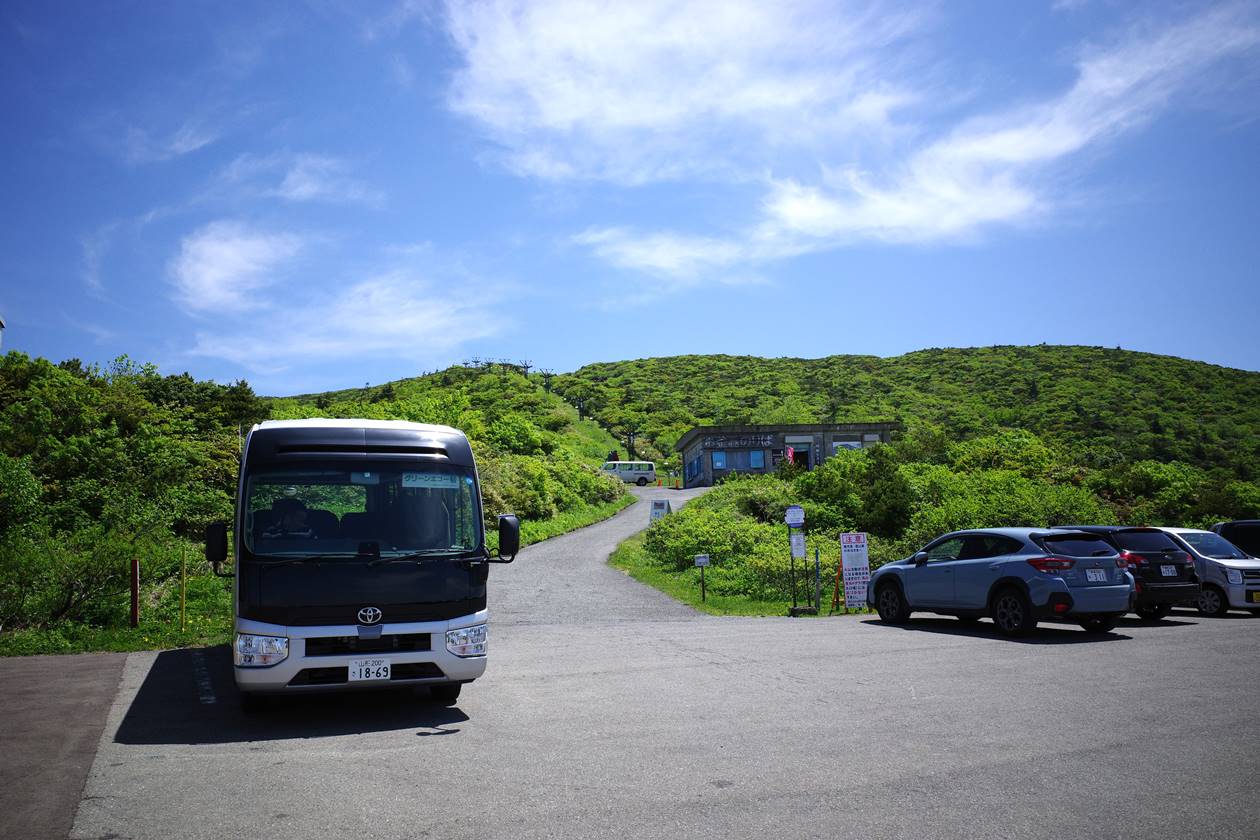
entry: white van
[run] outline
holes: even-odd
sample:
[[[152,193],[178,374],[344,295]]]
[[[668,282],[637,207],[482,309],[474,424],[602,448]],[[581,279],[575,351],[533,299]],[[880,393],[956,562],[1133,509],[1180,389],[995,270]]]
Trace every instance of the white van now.
[[[622,481],[643,486],[657,481],[654,462],[636,461],[610,461],[603,464],[602,469],[609,474],[619,477]]]

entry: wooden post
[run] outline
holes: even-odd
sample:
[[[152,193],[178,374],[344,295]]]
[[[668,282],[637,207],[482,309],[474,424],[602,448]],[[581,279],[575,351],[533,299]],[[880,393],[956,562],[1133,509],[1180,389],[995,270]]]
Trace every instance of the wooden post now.
[[[139,588],[140,566],[138,557],[133,557],[131,561],[131,594],[130,617],[130,626],[137,629],[139,622]]]

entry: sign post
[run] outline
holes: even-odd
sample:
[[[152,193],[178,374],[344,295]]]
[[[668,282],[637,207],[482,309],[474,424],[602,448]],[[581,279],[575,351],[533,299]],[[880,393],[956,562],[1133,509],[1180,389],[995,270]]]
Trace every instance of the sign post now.
[[[700,579],[702,602],[706,600],[705,578],[704,573],[705,569],[709,564],[709,556],[706,554],[699,554],[694,557],[695,566],[700,569]]]
[[[841,547],[845,605],[846,611],[856,603],[858,607],[865,606],[870,573],[867,533],[846,533],[841,535]]]
[[[795,616],[808,613],[816,613],[816,609],[808,607],[804,608],[798,606],[797,583],[795,573],[795,560],[799,558],[803,560],[803,568],[808,572],[805,536],[802,529],[805,521],[805,511],[800,505],[793,505],[786,508],[784,520],[788,530],[790,553],[790,573],[792,597],[792,605],[788,615]]]
[[[668,499],[657,499],[651,501],[650,518],[649,523],[653,523],[671,513],[672,509]]]

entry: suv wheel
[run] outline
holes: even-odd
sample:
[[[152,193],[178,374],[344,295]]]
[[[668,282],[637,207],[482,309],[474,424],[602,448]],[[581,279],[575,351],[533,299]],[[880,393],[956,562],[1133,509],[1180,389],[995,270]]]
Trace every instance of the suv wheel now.
[[[1012,587],[999,591],[992,602],[992,620],[1001,634],[1012,637],[1024,635],[1033,630],[1037,623],[1032,613],[1031,604],[1022,592]]]
[[[1134,612],[1141,618],[1148,621],[1156,621],[1161,620],[1171,613],[1171,606],[1164,604],[1158,604],[1156,605],[1140,605],[1135,608]]]
[[[876,609],[881,620],[890,624],[902,624],[909,618],[910,610],[898,586],[888,582],[879,588],[876,599]]]
[[[1079,624],[1086,632],[1096,634],[1110,633],[1118,623],[1118,616],[1100,616],[1080,620]]]
[[[1201,588],[1198,598],[1197,606],[1200,613],[1215,617],[1220,617],[1226,614],[1228,607],[1228,601],[1223,592],[1215,586],[1206,585]]]

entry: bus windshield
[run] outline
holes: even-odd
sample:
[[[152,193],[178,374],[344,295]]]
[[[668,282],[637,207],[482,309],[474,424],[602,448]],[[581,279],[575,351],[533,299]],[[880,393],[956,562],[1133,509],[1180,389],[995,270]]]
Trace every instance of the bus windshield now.
[[[246,479],[242,545],[256,558],[329,557],[392,557],[416,554],[457,554],[475,551],[481,547],[481,527],[475,477],[468,468],[431,465],[413,465],[332,462],[256,469]]]

